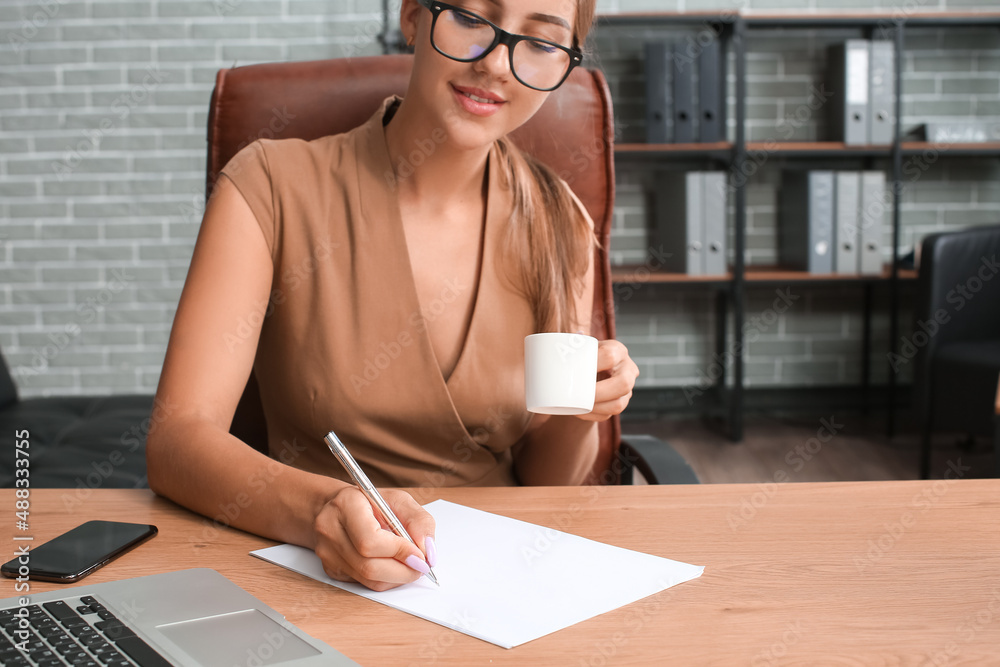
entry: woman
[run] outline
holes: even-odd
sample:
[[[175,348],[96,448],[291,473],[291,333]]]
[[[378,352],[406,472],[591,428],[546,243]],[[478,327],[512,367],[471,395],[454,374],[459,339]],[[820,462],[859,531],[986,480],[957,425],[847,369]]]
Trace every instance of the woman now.
[[[593,224],[567,186],[548,170],[525,158],[504,136],[530,118],[576,63],[594,12],[594,0],[463,0],[460,7],[422,0],[403,0],[400,26],[416,54],[406,98],[388,100],[367,123],[351,132],[313,141],[257,141],[237,155],[222,172],[206,212],[173,328],[158,391],[171,416],[149,434],[147,452],[150,487],[187,507],[245,530],[314,549],[330,576],[382,590],[418,579],[435,560],[433,519],[406,492],[386,490],[385,497],[421,549],[381,528],[368,503],[323,444],[322,435],[334,429],[378,486],[579,484],[592,466],[597,452],[597,424],[626,407],[638,370],[620,342],[600,341],[595,410],[581,417],[528,415],[523,392],[523,337],[539,330],[588,331],[593,283]],[[260,382],[272,459],[260,454],[227,432],[251,366]],[[408,159],[416,147],[430,147],[419,165]]]

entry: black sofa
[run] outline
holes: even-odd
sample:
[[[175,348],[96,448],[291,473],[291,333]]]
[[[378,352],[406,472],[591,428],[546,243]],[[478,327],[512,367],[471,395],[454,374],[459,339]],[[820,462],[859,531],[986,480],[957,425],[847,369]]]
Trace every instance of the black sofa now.
[[[98,488],[147,488],[145,443],[151,419],[160,417],[164,410],[154,408],[153,395],[69,396],[21,399],[4,358],[0,353],[0,433],[3,438],[0,487],[14,487],[18,468],[26,468],[30,488],[64,488],[77,490],[66,499],[84,499],[90,490]],[[25,430],[29,441],[27,466],[17,464],[15,440],[22,440]]]

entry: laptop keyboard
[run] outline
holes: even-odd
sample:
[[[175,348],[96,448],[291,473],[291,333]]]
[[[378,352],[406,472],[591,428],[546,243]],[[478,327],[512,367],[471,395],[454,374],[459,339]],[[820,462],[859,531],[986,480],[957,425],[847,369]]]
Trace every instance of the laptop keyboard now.
[[[19,607],[0,609],[0,665],[7,667],[43,667],[67,665],[93,667],[170,667],[170,663],[139,637],[93,596],[81,596],[27,606],[27,625],[23,623],[24,614]]]

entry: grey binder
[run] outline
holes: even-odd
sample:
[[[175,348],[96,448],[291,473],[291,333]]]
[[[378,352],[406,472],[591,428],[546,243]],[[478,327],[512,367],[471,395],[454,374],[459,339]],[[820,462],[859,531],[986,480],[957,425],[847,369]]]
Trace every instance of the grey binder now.
[[[878,275],[882,273],[883,265],[881,246],[886,210],[886,180],[885,173],[881,171],[863,171],[861,175],[861,203],[859,220],[860,234],[860,255],[859,272],[868,275]]]
[[[689,143],[695,141],[694,124],[693,94],[694,84],[694,62],[684,51],[688,46],[677,42],[674,46],[673,66],[671,71],[673,99],[673,143]]]
[[[869,45],[865,40],[852,39],[829,47],[828,58],[829,82],[832,94],[830,99],[832,139],[842,141],[848,145],[863,145],[868,143],[869,71]]]
[[[698,56],[698,138],[700,142],[717,142],[723,140],[721,102],[722,98],[721,85],[721,69],[720,65],[721,51],[719,40],[714,37],[709,37],[707,41],[699,42],[702,48]]]
[[[787,171],[783,173],[780,199],[779,222],[779,259],[786,267],[813,273],[831,273],[833,269],[833,196],[834,184],[833,171]]]
[[[869,129],[869,144],[887,145],[892,143],[894,138],[894,116],[893,112],[895,56],[892,41],[871,41],[870,46],[870,110],[868,115]]]
[[[704,274],[702,219],[703,180],[698,172],[663,171],[657,173],[657,188],[654,194],[654,216],[651,239],[653,247],[669,257],[665,260],[663,268],[668,271],[696,275]]]
[[[835,196],[835,238],[834,272],[840,274],[856,274],[859,270],[859,225],[860,203],[860,173],[855,171],[841,171],[836,173]]]
[[[704,254],[703,271],[705,275],[725,275],[727,270],[726,243],[726,208],[727,202],[726,173],[721,171],[709,171],[701,173],[702,183],[702,225]]]
[[[647,42],[646,47],[645,73],[646,93],[646,134],[648,143],[669,143],[671,139],[672,116],[670,78],[673,50],[672,45],[664,42]]]

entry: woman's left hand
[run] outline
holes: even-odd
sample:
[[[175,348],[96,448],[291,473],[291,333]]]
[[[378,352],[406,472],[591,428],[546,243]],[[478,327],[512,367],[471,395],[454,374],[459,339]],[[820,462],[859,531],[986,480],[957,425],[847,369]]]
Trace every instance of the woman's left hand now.
[[[612,339],[599,341],[597,367],[599,379],[597,383],[594,408],[590,413],[578,416],[579,418],[590,421],[604,421],[622,412],[628,405],[639,369],[629,355],[626,347],[619,341]]]

